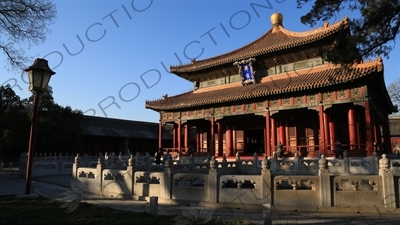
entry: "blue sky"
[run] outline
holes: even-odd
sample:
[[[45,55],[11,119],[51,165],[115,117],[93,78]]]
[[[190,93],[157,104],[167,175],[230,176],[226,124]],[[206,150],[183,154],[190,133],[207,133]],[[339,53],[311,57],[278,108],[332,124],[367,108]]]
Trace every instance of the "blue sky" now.
[[[310,5],[298,10],[296,0],[268,0],[230,1],[226,0],[212,1],[164,1],[154,0],[102,1],[89,0],[85,1],[56,1],[58,16],[45,43],[26,50],[33,58],[46,58],[56,74],[49,80],[53,89],[55,101],[60,105],[82,110],[87,115],[143,121],[158,122],[159,114],[151,110],[145,109],[145,101],[157,99],[166,94],[171,96],[192,90],[194,84],[166,71],[164,67],[190,62],[191,58],[203,59],[225,53],[241,47],[260,37],[271,28],[270,15],[277,11],[284,15],[283,25],[290,31],[305,31],[311,28],[300,23],[300,17],[309,11]],[[5,63],[5,55],[0,53],[0,86],[8,82],[22,99],[30,95],[25,74],[11,71]],[[392,52],[389,59],[384,58],[385,68],[385,80],[387,85],[400,77],[400,49],[398,45]],[[347,13],[343,13],[329,21],[332,23],[343,18]],[[349,17],[355,16],[349,13]]]

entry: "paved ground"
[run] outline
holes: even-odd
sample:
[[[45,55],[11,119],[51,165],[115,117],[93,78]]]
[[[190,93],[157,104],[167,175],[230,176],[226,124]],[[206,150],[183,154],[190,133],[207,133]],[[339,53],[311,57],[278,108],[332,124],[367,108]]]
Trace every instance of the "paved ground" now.
[[[359,213],[315,213],[293,212],[283,212],[271,211],[272,224],[320,224],[324,225],[333,224],[339,225],[352,224],[366,224],[370,225],[381,224],[400,224],[400,214],[369,214],[367,215]],[[217,216],[223,219],[235,219],[260,224],[264,224],[263,211],[218,208],[208,208],[192,206],[186,206],[166,205],[158,204],[158,215],[171,215],[184,216],[190,214],[198,214],[207,215],[208,217]],[[62,194],[70,190],[70,176],[47,176],[34,179],[34,187],[36,192],[46,197],[58,199],[64,197]],[[111,207],[115,209],[140,212],[150,212],[150,206],[148,202],[140,201],[116,199],[106,199],[101,196],[91,195],[84,195],[83,201],[101,206]],[[24,192],[26,183],[24,179],[18,178],[16,170],[10,170],[6,168],[0,171],[0,195],[17,195]]]

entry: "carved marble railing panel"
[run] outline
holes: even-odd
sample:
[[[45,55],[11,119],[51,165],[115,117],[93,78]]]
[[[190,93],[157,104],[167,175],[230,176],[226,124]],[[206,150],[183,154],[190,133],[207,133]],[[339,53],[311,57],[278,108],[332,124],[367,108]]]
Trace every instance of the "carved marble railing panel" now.
[[[299,158],[298,174],[318,174],[319,164],[318,162],[318,158]]]
[[[207,177],[206,175],[197,174],[183,173],[178,173],[173,175],[173,182],[174,186],[179,186],[198,187],[204,187],[205,179],[206,181]]]
[[[97,173],[97,169],[80,167],[80,168],[77,169],[77,175],[76,180],[77,178],[76,186],[81,189],[85,192],[89,192],[90,193],[93,191],[98,190],[101,188],[100,185],[97,181],[99,179],[95,179],[99,176]]]
[[[122,181],[126,180],[126,176],[127,172],[126,170],[120,170],[107,169],[103,170],[103,180],[112,181]]]
[[[62,162],[61,164],[61,168],[59,168],[59,169],[61,173],[59,174],[64,175],[68,175],[72,174],[73,161],[69,162]]]
[[[266,202],[266,196],[263,197],[261,183],[262,185],[262,180],[260,175],[224,175],[220,177],[219,186],[220,193],[219,194],[219,202],[231,203],[252,204],[261,204]]]
[[[274,177],[273,183],[274,187],[274,204],[279,205],[315,206],[319,205],[319,191],[319,176],[308,176],[294,175],[292,176],[282,175]]]
[[[199,164],[204,163],[207,161],[207,157],[202,156],[198,156],[193,158],[195,160],[193,160],[195,164]],[[190,164],[190,157],[186,156],[181,156],[180,159],[180,164]]]
[[[362,176],[338,176],[334,178],[334,206],[349,207],[383,207],[382,178],[379,176]]]
[[[33,169],[36,170],[53,170],[57,168],[57,164],[56,163],[48,162],[38,162],[33,165]]]
[[[128,177],[130,176],[127,170],[103,169],[102,180],[102,193],[108,197],[112,197],[115,198],[120,197],[125,194],[130,193],[130,186],[129,182],[132,182],[132,177]]]
[[[61,175],[72,174],[72,170],[64,167],[64,163],[71,165],[74,161],[72,156],[64,155],[64,156],[60,153],[57,157],[56,153],[35,153],[33,160],[33,166],[32,177],[44,176],[51,175]],[[21,177],[25,177],[27,161],[28,160],[27,153],[21,153],[19,163],[19,174]],[[82,166],[85,166],[82,162]]]
[[[38,162],[34,162],[33,165],[32,175],[35,177],[36,176],[42,176],[53,175],[57,175],[58,167],[58,163],[53,161],[54,162],[46,161],[42,161]]]
[[[351,157],[350,159],[349,157],[349,163],[350,169],[349,169],[351,174],[378,174],[378,172],[374,163],[373,157],[364,157],[356,158]]]
[[[163,178],[164,180],[164,172],[151,172],[139,171],[134,173],[134,191],[133,195],[138,196],[159,196],[160,190],[160,188],[166,188],[164,187],[160,187],[160,183]]]
[[[136,196],[148,197],[149,196],[159,196],[160,188],[161,188],[159,184],[138,183],[135,183],[134,186],[134,191],[133,195]]]
[[[83,168],[78,168],[77,175],[79,180],[80,179],[95,179],[93,178],[97,177],[97,170],[95,169],[90,168],[86,168],[82,167]]]
[[[165,165],[158,165],[154,164],[150,166],[150,171],[148,172],[160,172],[164,171],[165,167]],[[141,170],[136,170],[136,167],[135,169],[136,171],[140,171]]]
[[[239,164],[235,161],[231,161],[233,162],[227,162],[227,168],[237,168],[238,167],[237,164]]]
[[[286,158],[279,159],[277,158],[273,158],[271,163],[273,166],[273,172],[277,174],[296,174],[295,159],[294,157],[288,157]]]
[[[196,202],[203,201],[208,198],[208,189],[204,187],[208,184],[208,175],[204,174],[177,173],[173,175],[172,186],[172,199],[183,199],[187,201],[194,201]]]
[[[194,164],[194,167],[195,171],[199,171],[199,172],[201,171],[206,172],[208,171],[208,167],[206,163],[197,163],[199,164]]]
[[[260,180],[260,176],[258,175],[222,175],[220,178],[220,188],[223,189],[231,188],[244,189],[256,189],[258,185],[262,184],[258,181]]]
[[[345,162],[344,159],[331,158],[327,158],[328,162],[328,169],[331,175],[332,174],[346,174],[345,166]]]
[[[392,170],[393,168],[393,172],[395,176],[400,176],[400,159],[390,159],[391,165]]]
[[[173,164],[172,166],[172,170],[175,171],[185,172],[189,172],[190,170],[190,165],[188,164]]]
[[[235,173],[241,175],[251,175],[260,174],[261,166],[261,161],[257,160],[239,160],[231,163],[235,163],[236,167],[237,167],[236,171],[232,171]]]
[[[315,191],[318,186],[319,177],[313,176],[305,176],[295,175],[291,176],[281,175],[282,176],[278,176],[274,177],[274,184],[275,190],[311,190]]]
[[[159,180],[161,179],[159,175],[159,173],[148,172],[142,171],[138,171],[140,172],[136,172],[135,171],[134,178],[135,183],[140,183],[155,184],[159,184]]]
[[[249,160],[241,160],[240,164],[242,165],[240,166],[246,166],[255,167],[253,165],[253,161]]]
[[[287,205],[292,206],[290,205],[301,206],[316,206],[319,204],[318,201],[319,200],[316,196],[317,193],[315,191],[311,190],[296,191],[292,190],[279,190],[281,191],[277,191],[274,195],[274,203],[277,205]]]

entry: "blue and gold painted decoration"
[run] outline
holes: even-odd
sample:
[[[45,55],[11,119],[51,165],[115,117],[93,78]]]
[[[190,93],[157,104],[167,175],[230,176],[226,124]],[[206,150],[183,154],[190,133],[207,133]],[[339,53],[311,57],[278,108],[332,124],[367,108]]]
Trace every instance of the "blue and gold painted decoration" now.
[[[250,59],[240,61],[233,64],[234,65],[238,66],[239,70],[239,73],[242,78],[242,85],[244,86],[250,84],[255,84],[255,71],[253,70],[252,63],[252,62],[256,60],[254,58],[250,58]]]
[[[251,68],[252,67],[248,64],[250,63],[245,63],[247,64],[243,64],[241,65],[242,69],[243,77],[245,81],[249,81],[253,80],[253,76]]]

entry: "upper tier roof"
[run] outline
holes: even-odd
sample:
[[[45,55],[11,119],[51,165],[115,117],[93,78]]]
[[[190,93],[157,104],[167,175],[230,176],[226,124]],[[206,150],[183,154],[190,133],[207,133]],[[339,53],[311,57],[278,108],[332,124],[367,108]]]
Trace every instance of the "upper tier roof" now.
[[[197,71],[225,64],[230,64],[241,60],[255,57],[269,53],[275,52],[311,43],[329,36],[347,28],[349,24],[347,16],[340,21],[332,25],[325,23],[322,27],[312,30],[304,32],[295,32],[285,29],[282,24],[283,17],[281,18],[274,18],[274,15],[281,13],[276,13],[271,16],[271,21],[273,24],[272,28],[262,36],[249,44],[238,49],[218,56],[198,61],[194,60],[188,64],[175,66],[171,66],[170,69],[171,73],[177,74]]]

